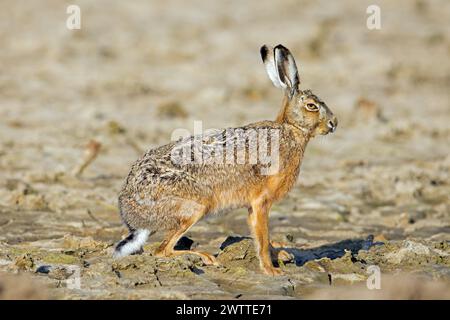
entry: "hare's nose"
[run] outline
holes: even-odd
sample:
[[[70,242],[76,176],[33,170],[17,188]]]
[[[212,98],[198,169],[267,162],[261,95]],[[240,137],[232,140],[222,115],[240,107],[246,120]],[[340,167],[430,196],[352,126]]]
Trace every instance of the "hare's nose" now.
[[[327,125],[330,129],[331,132],[334,132],[336,130],[337,124],[337,120],[335,116],[333,119],[328,121]]]

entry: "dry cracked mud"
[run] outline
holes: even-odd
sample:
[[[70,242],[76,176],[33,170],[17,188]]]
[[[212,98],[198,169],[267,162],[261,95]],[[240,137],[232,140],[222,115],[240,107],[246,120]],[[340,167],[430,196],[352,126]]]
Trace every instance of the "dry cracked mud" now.
[[[450,61],[449,2],[444,0],[422,1],[379,1],[383,25],[379,31],[366,29],[368,1],[279,1],[275,7],[272,1],[143,1],[76,1],[82,10],[82,30],[72,31],[65,29],[67,0],[0,2],[0,218],[0,298],[116,299],[183,299],[434,298],[450,298]],[[277,262],[286,274],[277,278],[261,275],[246,224],[245,209],[210,217],[194,226],[181,244],[216,254],[220,266],[206,266],[194,255],[169,259],[156,258],[152,254],[162,235],[152,236],[143,254],[112,260],[112,246],[126,234],[117,210],[117,194],[132,162],[146,149],[169,142],[174,128],[193,129],[193,120],[202,120],[204,129],[236,126],[277,116],[282,94],[270,85],[259,57],[260,45],[283,43],[293,51],[299,65],[302,88],[310,88],[327,103],[340,120],[335,134],[314,139],[308,146],[298,182],[286,199],[274,205],[271,215],[271,235],[290,259]],[[369,290],[366,285],[373,266],[381,268],[381,290]],[[80,167],[85,156],[99,146],[99,154],[87,168]]]

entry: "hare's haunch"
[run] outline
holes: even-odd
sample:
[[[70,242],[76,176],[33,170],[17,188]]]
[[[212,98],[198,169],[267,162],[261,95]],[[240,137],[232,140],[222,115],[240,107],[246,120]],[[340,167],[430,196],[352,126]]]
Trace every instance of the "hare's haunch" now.
[[[262,270],[269,275],[281,274],[280,269],[274,267],[271,258],[271,248],[268,225],[270,209],[273,203],[283,198],[289,191],[297,179],[304,152],[308,141],[317,134],[324,135],[335,131],[338,121],[326,104],[310,91],[298,89],[300,82],[295,61],[289,50],[281,45],[274,47],[263,46],[260,51],[269,77],[275,86],[284,90],[284,98],[281,109],[275,121],[256,122],[243,127],[218,130],[187,138],[150,150],[133,164],[119,196],[119,209],[123,221],[130,231],[129,235],[117,244],[114,256],[119,257],[140,252],[149,235],[159,231],[167,232],[165,239],[156,251],[156,255],[166,257],[189,253],[200,256],[206,264],[216,264],[212,255],[203,252],[174,250],[175,245],[182,235],[206,214],[244,207],[249,209],[248,223],[253,235]]]

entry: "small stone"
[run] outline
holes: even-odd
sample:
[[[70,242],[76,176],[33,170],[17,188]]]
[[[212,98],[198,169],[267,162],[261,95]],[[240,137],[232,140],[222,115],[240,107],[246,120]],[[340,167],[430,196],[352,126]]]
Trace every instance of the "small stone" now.
[[[34,265],[34,261],[32,257],[29,253],[26,253],[15,260],[15,266],[17,266],[19,270],[28,270],[32,269]]]
[[[122,134],[126,133],[126,129],[116,121],[109,121],[107,124],[107,130],[111,135]]]
[[[374,237],[374,241],[377,242],[387,243],[388,241],[384,235],[383,234],[379,234]]]
[[[184,108],[179,102],[173,101],[172,102],[168,102],[161,104],[157,107],[157,114],[159,117],[166,118],[186,118],[188,115],[187,111]]]
[[[48,274],[51,270],[52,267],[49,265],[42,265],[38,267],[35,272],[37,273]]]

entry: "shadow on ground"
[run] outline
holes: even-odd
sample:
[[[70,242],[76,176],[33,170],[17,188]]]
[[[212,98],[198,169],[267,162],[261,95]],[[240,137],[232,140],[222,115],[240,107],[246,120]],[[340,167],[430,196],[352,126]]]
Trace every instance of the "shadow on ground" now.
[[[280,247],[276,248],[277,251],[282,250],[286,251],[294,257],[294,261],[297,266],[302,266],[307,262],[312,260],[324,258],[335,259],[343,257],[347,251],[351,251],[352,255],[357,255],[359,250],[369,250],[372,246],[384,244],[381,242],[374,242],[374,235],[370,235],[365,239],[348,239],[314,248],[308,249],[302,249],[291,247]],[[222,250],[231,245],[252,238],[247,237],[233,236],[229,236],[222,244],[220,248]]]

